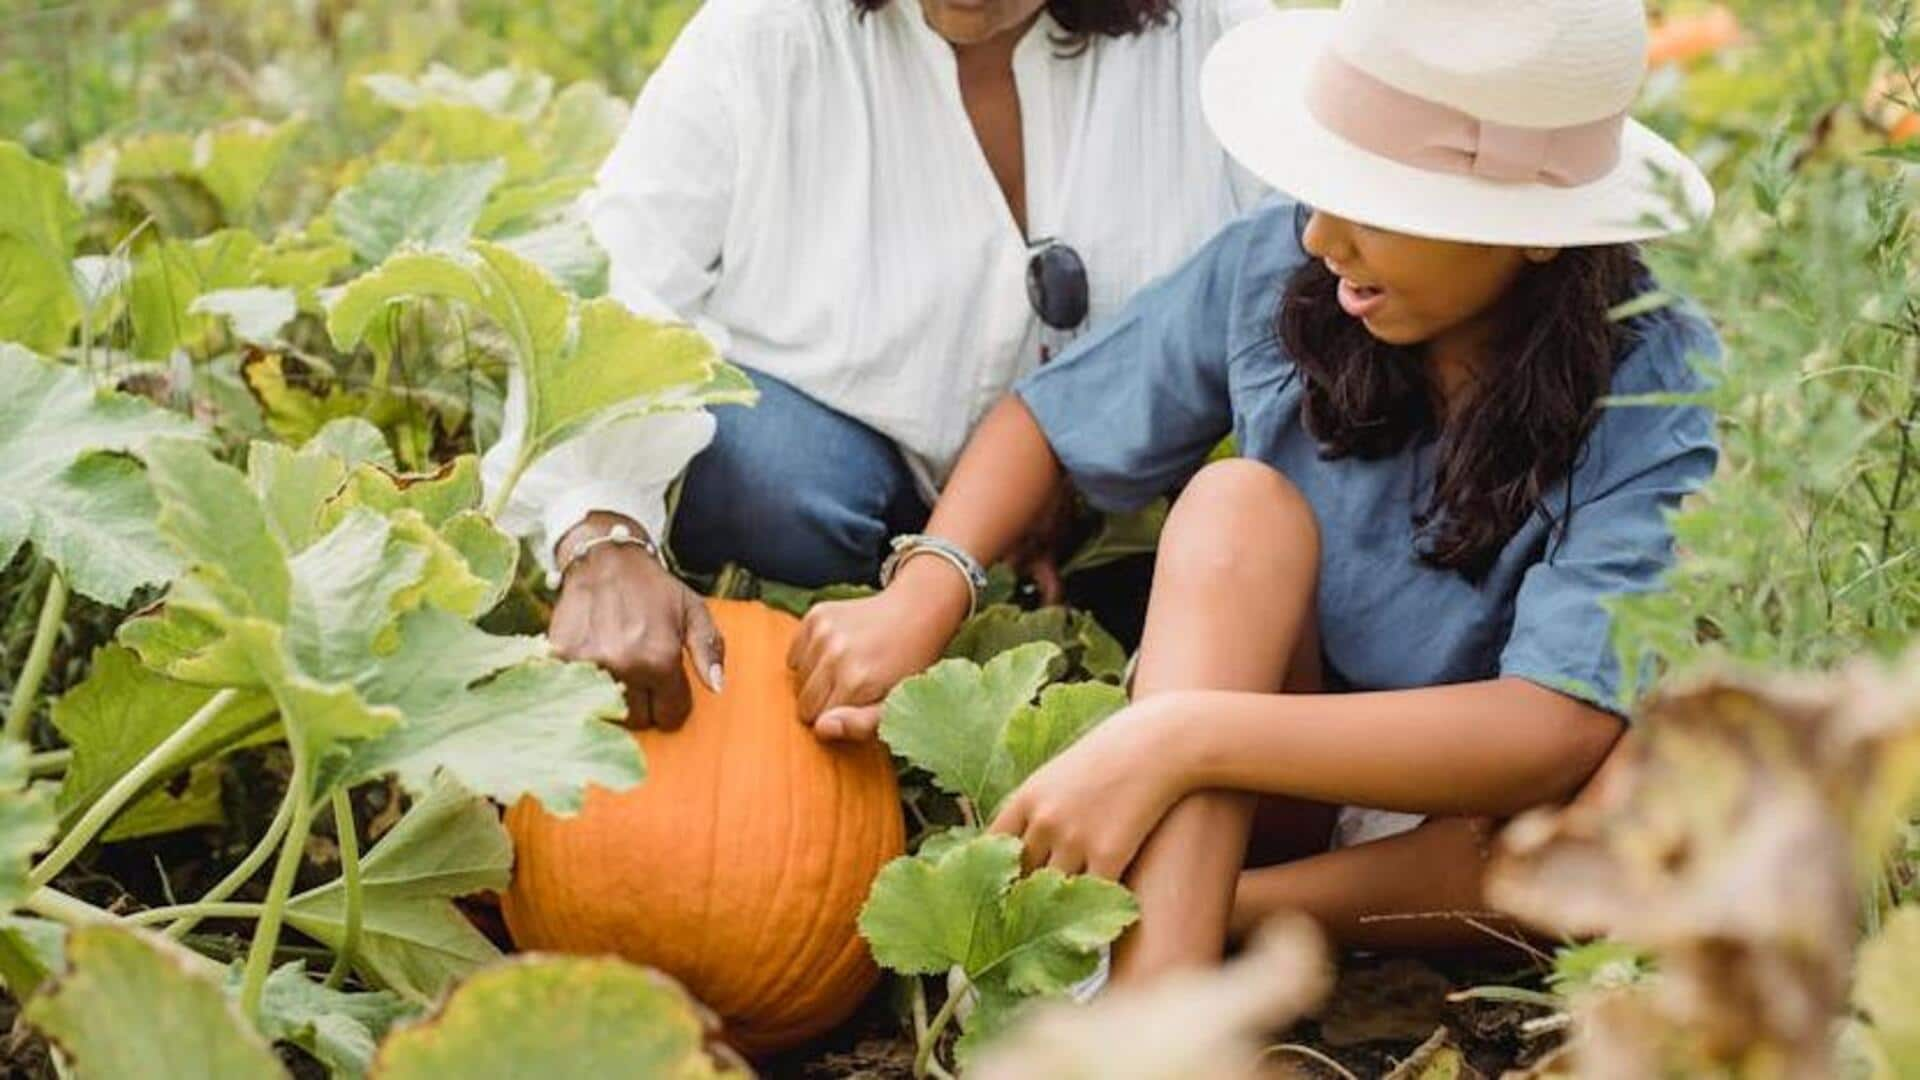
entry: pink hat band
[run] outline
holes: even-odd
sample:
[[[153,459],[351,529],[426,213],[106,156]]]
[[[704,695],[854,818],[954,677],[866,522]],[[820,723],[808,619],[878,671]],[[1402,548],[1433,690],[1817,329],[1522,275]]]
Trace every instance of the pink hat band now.
[[[1558,187],[1579,187],[1607,176],[1621,161],[1626,112],[1584,124],[1555,128],[1522,127],[1483,120],[1461,110],[1405,92],[1369,74],[1329,49],[1323,52],[1307,89],[1306,106],[1322,126],[1363,150],[1426,171],[1469,175],[1492,181],[1543,184]]]

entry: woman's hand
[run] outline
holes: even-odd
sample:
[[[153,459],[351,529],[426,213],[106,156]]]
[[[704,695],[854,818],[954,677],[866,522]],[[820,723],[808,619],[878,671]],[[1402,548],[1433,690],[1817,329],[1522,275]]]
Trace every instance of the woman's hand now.
[[[596,663],[618,679],[625,687],[629,726],[677,729],[692,710],[691,692],[681,657],[683,648],[690,652],[697,672],[709,689],[719,693],[723,682],[724,642],[699,595],[677,579],[650,554],[631,546],[608,544],[589,552],[567,570],[547,633],[556,657]],[[607,530],[617,520],[638,533],[638,526],[626,519],[597,512],[563,538],[560,548],[562,561],[573,545]]]
[[[1180,695],[1162,694],[1138,702],[1113,715],[1028,778],[1026,782],[1009,797],[990,826],[990,831],[1022,838],[1025,863],[1029,869],[1045,866],[1070,874],[1086,872],[1117,881],[1174,803],[1189,791],[1177,754],[1169,753],[1170,739],[1179,738]]]
[[[939,658],[967,615],[968,585],[953,567],[938,558],[924,557],[904,561],[889,587],[874,597],[818,604],[805,617],[788,658],[800,688],[800,716],[823,739],[865,740],[875,736],[880,718],[880,703],[899,681],[918,673]]]

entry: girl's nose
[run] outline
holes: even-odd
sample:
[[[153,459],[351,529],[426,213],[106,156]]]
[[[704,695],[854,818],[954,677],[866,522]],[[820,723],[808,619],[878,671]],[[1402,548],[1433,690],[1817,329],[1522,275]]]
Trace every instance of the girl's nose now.
[[[1307,253],[1321,260],[1342,263],[1351,262],[1352,249],[1350,224],[1343,219],[1321,210],[1314,210],[1302,235],[1302,242]]]

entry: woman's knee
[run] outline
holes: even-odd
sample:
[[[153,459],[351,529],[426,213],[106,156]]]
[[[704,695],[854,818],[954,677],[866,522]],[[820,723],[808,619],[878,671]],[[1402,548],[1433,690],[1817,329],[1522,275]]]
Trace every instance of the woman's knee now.
[[[1194,575],[1209,581],[1230,581],[1277,572],[1310,574],[1317,571],[1320,551],[1319,527],[1311,505],[1295,485],[1276,469],[1252,459],[1236,458],[1207,465],[1194,476],[1172,507],[1160,541],[1160,571]]]

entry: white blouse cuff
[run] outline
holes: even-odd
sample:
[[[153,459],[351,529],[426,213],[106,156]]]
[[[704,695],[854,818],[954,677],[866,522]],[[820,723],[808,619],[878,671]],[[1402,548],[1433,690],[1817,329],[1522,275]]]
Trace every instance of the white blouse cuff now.
[[[664,481],[632,486],[596,483],[574,487],[553,499],[549,505],[541,508],[542,538],[536,550],[542,569],[550,572],[556,569],[554,549],[564,535],[594,511],[605,511],[623,515],[637,522],[654,542],[664,547],[666,522],[665,491],[671,482],[670,478]]]

